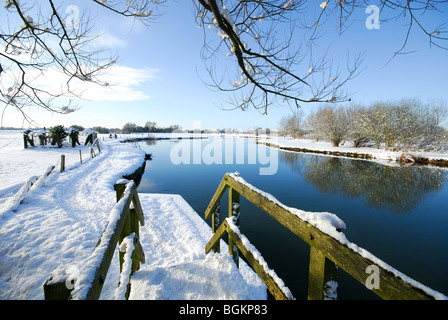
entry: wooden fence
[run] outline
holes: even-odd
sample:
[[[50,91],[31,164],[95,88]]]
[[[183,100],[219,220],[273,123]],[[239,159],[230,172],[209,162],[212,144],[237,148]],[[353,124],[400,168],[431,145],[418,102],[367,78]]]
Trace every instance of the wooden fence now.
[[[238,259],[237,247],[255,271],[265,283],[268,289],[276,299],[288,299],[292,298],[284,288],[282,281],[277,278],[267,266],[263,259],[254,254],[253,246],[244,238],[238,230],[239,217],[240,213],[239,202],[240,195],[244,197],[264,211],[311,246],[310,255],[308,294],[308,300],[319,300],[324,299],[326,286],[331,280],[336,279],[337,265],[365,286],[368,282],[374,271],[378,285],[369,288],[380,297],[384,299],[424,299],[447,298],[443,295],[422,285],[397,271],[373,256],[368,258],[361,254],[359,250],[353,250],[353,246],[341,242],[294,214],[285,206],[249,184],[239,177],[232,174],[226,174],[219,185],[205,213],[205,219],[212,217],[212,227],[213,235],[205,249],[206,253],[211,251],[218,252],[220,240],[226,232],[229,236],[229,250],[236,260]],[[228,216],[219,227],[220,200],[228,188],[229,206]],[[365,272],[372,269],[372,273]]]
[[[145,263],[145,255],[138,239],[139,233],[139,225],[144,226],[144,217],[142,209],[134,182],[123,179],[115,184],[116,195],[117,203],[112,210],[108,223],[103,232],[91,256],[92,258],[87,259],[88,264],[82,268],[81,272],[87,273],[92,276],[80,276],[79,279],[93,279],[85,283],[76,283],[73,285],[67,285],[69,280],[66,272],[66,268],[62,266],[53,271],[49,278],[44,285],[44,295],[46,300],[56,300],[77,299],[94,300],[99,298],[112,259],[119,243],[126,239],[132,238],[133,244],[131,248],[133,252],[129,254],[120,250],[119,256],[120,262],[120,272],[124,272],[123,268],[125,261],[125,256],[129,256],[131,260],[126,262],[131,264],[130,273],[124,277],[129,277],[138,270],[140,263]],[[127,281],[125,290],[123,290],[126,299],[129,297],[130,289],[129,283]]]

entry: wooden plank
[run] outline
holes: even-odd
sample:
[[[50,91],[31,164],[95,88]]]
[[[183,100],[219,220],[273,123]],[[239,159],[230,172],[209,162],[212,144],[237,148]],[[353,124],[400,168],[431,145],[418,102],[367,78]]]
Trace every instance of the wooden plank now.
[[[87,293],[86,300],[95,300],[99,299],[108,270],[116,249],[120,235],[121,235],[120,230],[122,230],[128,215],[126,211],[128,211],[129,205],[131,200],[131,196],[127,200],[122,213],[113,231],[109,241],[106,245],[106,249],[102,259],[96,270],[94,279],[90,288]],[[107,230],[109,227],[107,225],[103,233],[109,233]],[[100,239],[99,245],[101,245],[101,237]]]
[[[141,263],[145,263],[146,259],[145,256],[144,251],[140,242],[138,238],[139,237],[135,237],[134,243],[135,249],[135,253],[138,259]]]
[[[106,245],[106,249],[102,259],[98,266],[96,270],[94,279],[90,288],[87,293],[86,300],[96,300],[99,298],[110,264],[115,252],[121,232],[126,221],[128,216],[129,207],[132,200],[133,193],[135,189],[133,187],[129,196],[126,200],[119,218],[112,232],[107,229],[112,228],[112,226],[107,225],[102,234],[113,234]],[[101,245],[101,237],[97,246],[94,251]],[[118,198],[118,192],[117,195]]]
[[[219,227],[220,221],[220,203],[219,201],[212,215],[212,231],[214,234]],[[219,253],[220,251],[220,243],[219,240],[213,248],[213,252],[215,253]]]
[[[132,202],[134,206],[134,208],[140,222],[140,225],[143,226],[145,225],[144,216],[141,204],[137,192],[135,192],[133,198],[132,197]]]
[[[228,186],[227,185],[227,175],[225,175],[223,179],[221,181],[207,208],[205,212],[205,219],[207,220],[209,217],[214,211],[218,203],[222,197],[226,190]]]
[[[226,231],[226,228],[224,222],[213,235],[209,242],[206,244],[205,248],[205,252],[206,254],[209,253],[221,239],[224,235]]]
[[[131,234],[131,224],[130,209],[127,207],[122,208],[124,209],[122,215],[124,214],[125,216],[125,220],[121,228],[116,230],[120,231],[119,232],[118,243],[120,245],[122,242],[127,236]],[[123,252],[119,251],[119,260],[120,272],[122,272],[124,261],[125,252]]]
[[[141,211],[141,206],[138,200],[136,188],[134,182],[123,182],[115,185],[116,195],[117,202],[124,201],[120,215],[118,219],[114,225],[107,224],[92,254],[100,247],[104,250],[101,260],[96,268],[94,279],[87,291],[85,298],[88,300],[95,300],[99,298],[110,264],[115,252],[118,242],[130,234],[131,231],[136,234],[134,241],[133,266],[132,268],[134,273],[139,267],[139,262],[145,263],[145,257],[143,249],[138,239],[138,226],[142,221],[138,216],[138,211]],[[51,275],[44,285],[44,291],[45,299],[69,299],[71,296],[71,289],[67,289],[64,278],[57,283],[53,283]],[[126,199],[121,199],[127,188],[130,188]],[[135,209],[130,209],[131,202],[134,202]],[[107,238],[108,243],[101,243]],[[103,240],[103,235],[111,235],[104,238]],[[120,263],[120,272],[122,267],[122,263]]]
[[[55,167],[56,166],[52,166],[50,167],[49,168],[49,169],[46,174],[46,176],[49,176],[53,171]]]
[[[252,189],[227,175],[227,183],[240,194],[263,210],[299,237],[322,252],[328,258],[364,285],[370,275],[365,271],[372,266],[378,269],[380,287],[371,289],[383,299],[435,299],[421,289],[408,283],[388,270],[378,265],[373,261],[352,250],[332,237],[324,233],[315,227],[304,221],[277,203],[275,203]]]
[[[267,273],[265,269],[260,263],[253,255],[244,245],[239,235],[234,232],[226,221],[224,221],[223,224],[229,234],[229,238],[231,238],[235,244],[239,249],[253,269],[263,281],[271,294],[273,295],[276,300],[289,300],[285,294],[280,288],[275,280]]]
[[[233,219],[233,223],[237,226],[239,226],[239,213],[240,197],[239,193],[234,190],[233,188],[229,188],[228,193],[228,217]],[[231,237],[228,239],[228,243],[229,253],[231,254],[236,265],[239,266],[239,255],[237,246],[234,243],[233,239]]]

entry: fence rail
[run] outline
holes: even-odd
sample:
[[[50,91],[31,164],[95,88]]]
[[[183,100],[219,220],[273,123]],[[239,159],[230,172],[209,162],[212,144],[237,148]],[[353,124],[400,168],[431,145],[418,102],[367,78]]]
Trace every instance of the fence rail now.
[[[29,197],[32,193],[41,187],[47,178],[54,170],[55,166],[51,166],[46,169],[43,175],[39,176],[34,176],[30,177],[22,186],[17,193],[7,200],[0,211],[0,217],[2,217],[6,212],[11,211],[15,211],[25,198]]]
[[[219,251],[219,241],[226,232],[229,234],[229,250],[236,260],[238,256],[236,246],[245,255],[249,263],[265,283],[268,289],[276,299],[291,299],[281,288],[282,281],[272,281],[276,278],[269,276],[267,267],[261,269],[260,258],[256,259],[253,256],[250,243],[246,246],[241,240],[241,235],[238,231],[238,226],[240,214],[239,197],[241,195],[260,208],[292,232],[310,245],[310,258],[308,292],[308,300],[320,300],[325,298],[325,292],[330,281],[337,279],[337,266],[341,268],[364,285],[368,283],[371,273],[366,273],[366,270],[374,270],[378,285],[369,288],[380,297],[384,299],[408,299],[412,300],[421,299],[446,299],[447,297],[423,285],[394,269],[372,255],[367,256],[360,253],[366,251],[349,242],[344,243],[324,232],[314,225],[302,219],[281,203],[246,182],[236,174],[226,174],[220,183],[205,213],[205,219],[212,217],[212,229],[213,235],[206,247],[206,253]],[[228,188],[229,196],[229,218],[225,219],[219,228],[220,200]],[[336,227],[334,232],[341,232]]]
[[[145,256],[141,245],[138,239],[139,233],[139,225],[144,226],[144,217],[142,209],[134,182],[123,179],[120,179],[115,185],[117,203],[111,211],[108,223],[103,232],[94,250],[82,268],[81,273],[74,284],[70,285],[70,276],[67,272],[67,267],[63,266],[56,268],[52,273],[44,285],[44,295],[46,300],[62,300],[69,299],[94,300],[99,298],[112,259],[117,248],[117,244],[121,244],[125,240],[132,239],[132,245],[120,246],[119,258],[120,262],[120,272],[124,271],[122,266],[131,264],[130,273],[120,277],[120,279],[130,278],[132,274],[138,270],[140,263],[145,263]],[[124,281],[119,285],[120,292],[124,293],[124,298],[128,299],[130,292],[130,288],[129,281]],[[125,253],[131,247],[132,253]],[[125,257],[130,257],[130,261],[125,261]]]

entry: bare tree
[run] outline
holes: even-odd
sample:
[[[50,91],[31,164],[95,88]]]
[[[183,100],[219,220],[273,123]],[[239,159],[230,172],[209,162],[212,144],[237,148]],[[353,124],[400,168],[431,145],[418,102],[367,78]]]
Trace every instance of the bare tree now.
[[[205,38],[202,52],[214,87],[234,94],[230,101],[235,108],[246,109],[251,106],[266,113],[271,104],[289,103],[298,108],[302,103],[317,102],[337,102],[350,100],[344,88],[347,82],[355,77],[360,70],[363,54],[348,59],[345,72],[333,64],[329,51],[315,48],[324,26],[330,21],[336,21],[340,33],[350,26],[356,8],[364,8],[369,5],[369,1],[356,0],[325,1],[318,5],[313,1],[297,0],[193,0],[196,7],[196,21],[203,27]],[[116,55],[91,45],[96,36],[92,31],[92,19],[87,11],[77,14],[67,12],[52,0],[38,1],[6,0],[0,24],[0,101],[6,108],[10,106],[17,108],[30,122],[25,107],[35,105],[54,112],[69,113],[77,109],[70,101],[64,106],[60,106],[60,97],[77,98],[82,94],[74,88],[78,81],[107,85],[98,78],[99,73],[116,62]],[[398,20],[409,27],[402,45],[395,54],[403,54],[412,30],[416,28],[422,31],[428,36],[430,44],[445,49],[447,40],[443,26],[428,27],[421,18],[428,12],[439,10],[447,1],[398,0],[392,1],[382,0],[378,5],[383,21]],[[165,0],[131,0],[125,1],[91,0],[92,4],[114,13],[147,23],[158,16],[158,9]],[[58,92],[52,92],[45,87],[37,85],[35,79],[44,75],[49,70],[56,70],[65,76],[65,82]],[[207,41],[210,30],[217,41]]]
[[[269,106],[274,103],[291,102],[298,108],[300,103],[313,102],[333,102],[349,99],[342,90],[345,83],[354,77],[362,61],[362,55],[356,57],[348,65],[345,76],[334,70],[330,58],[325,54],[317,58],[313,56],[312,48],[297,42],[296,32],[297,16],[305,5],[307,1],[240,1],[198,0],[196,17],[198,24],[204,28],[204,35],[208,34],[208,29],[217,30],[210,42],[205,39],[202,55],[205,61],[212,81],[211,85],[222,91],[234,92],[235,96],[229,102],[236,108],[246,109],[251,106],[266,113]],[[224,64],[230,63],[233,73],[227,73],[228,69],[222,70],[216,68],[218,55],[225,59]],[[220,73],[229,75],[224,79],[220,79]],[[318,75],[323,78],[318,80]]]
[[[25,107],[30,106],[37,106],[50,111],[60,113],[69,113],[77,110],[70,99],[63,107],[56,102],[57,98],[75,98],[81,95],[75,85],[79,81],[106,86],[109,85],[99,80],[98,74],[116,62],[116,56],[109,52],[91,45],[96,36],[92,33],[91,18],[87,11],[82,13],[75,6],[63,7],[51,0],[44,1],[6,0],[4,11],[1,15],[3,21],[0,25],[0,102],[5,105],[3,113],[7,107],[12,106],[21,112],[27,121],[33,121],[28,116]],[[126,16],[146,22],[156,17],[159,4],[165,1],[140,0],[124,1],[115,3],[105,0],[93,0],[91,4],[98,5],[119,15]],[[65,77],[65,81],[60,89],[56,92],[36,83],[37,78],[44,77],[49,70],[56,71]]]
[[[316,57],[314,47],[321,35],[323,26],[333,19],[340,34],[350,26],[355,9],[365,8],[370,5],[369,1],[324,1],[318,6],[314,1],[294,0],[273,1],[263,0],[247,0],[243,1],[221,0],[198,0],[196,15],[198,24],[203,27],[205,36],[211,28],[215,34],[212,38],[218,41],[205,41],[202,54],[207,63],[211,81],[210,85],[220,90],[235,93],[229,102],[236,108],[246,109],[251,106],[266,113],[270,104],[277,103],[292,103],[299,107],[301,103],[318,102],[338,102],[351,100],[344,90],[344,85],[356,76],[360,69],[363,58],[362,54],[353,57],[352,61],[348,61],[346,71],[342,72],[334,66],[328,52],[319,48],[322,56]],[[445,49],[447,40],[443,26],[427,27],[422,21],[422,16],[429,11],[435,11],[447,1],[398,1],[379,1],[377,8],[384,22],[394,20],[403,21],[408,27],[403,44],[392,56],[403,53],[412,30],[416,27],[423,31],[429,38],[431,44]],[[220,69],[221,66],[229,63],[233,67]],[[295,36],[297,30],[302,31],[301,38]],[[216,62],[219,56],[223,58],[220,64]],[[229,69],[237,72],[229,73]],[[298,44],[296,39],[302,39]]]
[[[361,105],[353,104],[353,103],[345,107],[347,114],[349,118],[348,138],[350,138],[353,142],[354,147],[361,147],[368,146],[372,140],[370,136],[366,131],[363,125],[364,124],[364,120],[367,116],[366,112],[367,112],[365,107]]]
[[[281,118],[279,126],[280,132],[285,135],[295,137],[303,135],[305,133],[304,124],[304,120],[305,118],[304,113],[302,109],[297,109],[299,110],[294,110],[294,112],[290,115],[285,116]]]
[[[325,105],[310,114],[307,119],[309,125],[312,130],[314,135],[320,139],[324,139],[329,140],[336,148],[342,142],[348,138],[349,130],[349,119],[348,114],[343,106],[336,107],[336,108],[330,105]]]
[[[389,150],[420,149],[434,150],[446,147],[447,137],[447,132],[441,125],[443,121],[447,118],[448,110],[446,104],[442,103],[436,104],[432,103],[424,104],[415,99],[406,99],[396,102],[379,102],[359,111],[359,115],[353,119],[356,128],[359,135],[371,139],[379,150],[382,145]]]
[[[436,151],[446,148],[448,144],[448,130],[442,126],[448,118],[448,106],[446,102],[442,101],[434,101],[424,105],[421,109],[421,114],[420,121],[422,122],[420,135],[418,140],[416,143],[416,148],[420,149]]]

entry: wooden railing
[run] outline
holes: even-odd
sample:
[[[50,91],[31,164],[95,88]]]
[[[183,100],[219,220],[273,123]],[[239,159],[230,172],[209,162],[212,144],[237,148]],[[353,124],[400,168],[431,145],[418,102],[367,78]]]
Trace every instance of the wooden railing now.
[[[98,139],[97,137],[90,147],[90,151],[91,157],[92,158],[96,157],[96,154],[93,148],[94,144],[95,145],[97,146],[98,152],[101,152],[100,144]]]
[[[0,219],[6,212],[10,211],[14,212],[22,202],[26,198],[30,196],[30,194],[41,187],[47,178],[54,170],[55,166],[51,166],[46,169],[43,175],[39,176],[34,176],[30,177],[22,186],[17,193],[7,200],[3,205],[0,211]]]
[[[117,248],[117,244],[121,244],[125,239],[128,244],[131,240],[133,244],[126,246],[121,246],[119,255],[120,263],[120,272],[129,272],[129,274],[123,275],[119,278],[129,280],[130,276],[138,270],[140,263],[145,263],[145,255],[138,239],[139,233],[139,225],[144,226],[144,216],[135,185],[133,181],[123,179],[118,181],[115,185],[117,203],[110,213],[108,223],[103,232],[94,250],[91,255],[80,268],[78,277],[72,282],[65,266],[60,266],[54,270],[44,285],[44,295],[46,300],[62,300],[69,299],[94,300],[99,298],[112,259]],[[124,290],[120,290],[126,299],[129,297],[130,289],[129,281],[124,281],[118,286],[125,286]],[[131,268],[124,268],[125,265],[131,265]],[[130,248],[134,251],[125,253]],[[130,261],[125,260],[125,257],[129,257]]]
[[[206,253],[212,251],[219,252],[219,242],[226,232],[229,236],[229,251],[237,262],[238,258],[237,248],[241,251],[254,270],[264,282],[269,290],[276,299],[292,299],[288,289],[284,287],[283,283],[267,265],[259,253],[238,230],[240,210],[239,199],[241,195],[260,208],[311,246],[310,256],[308,292],[308,300],[320,300],[326,298],[325,292],[332,280],[337,279],[337,266],[345,271],[383,299],[446,299],[446,296],[423,285],[392,268],[385,263],[354,244],[347,241],[340,229],[334,228],[335,233],[341,233],[339,238],[322,231],[315,225],[302,219],[289,208],[246,182],[236,174],[226,174],[219,185],[205,213],[205,219],[212,217],[212,229],[213,235],[205,249]],[[229,208],[228,219],[227,217],[219,227],[220,200],[228,188],[229,198]]]

